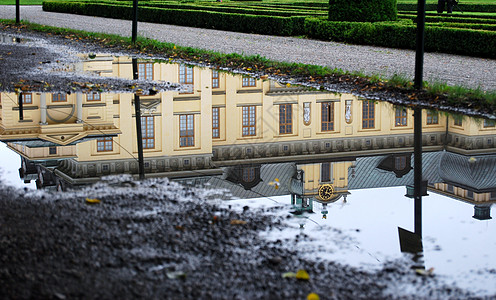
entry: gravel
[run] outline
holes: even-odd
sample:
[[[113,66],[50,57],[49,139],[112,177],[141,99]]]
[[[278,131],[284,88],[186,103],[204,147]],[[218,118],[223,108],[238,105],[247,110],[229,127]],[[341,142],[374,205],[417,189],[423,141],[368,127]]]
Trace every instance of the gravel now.
[[[139,22],[138,29],[139,35],[179,45],[205,49],[228,53],[238,53],[248,55],[253,55],[257,54],[273,60],[313,64],[332,67],[348,71],[360,71],[366,74],[379,74],[388,77],[398,73],[413,79],[414,73],[415,51],[376,47],[351,45],[290,37],[282,37],[240,33],[206,29],[147,23]],[[491,91],[496,90],[496,60],[438,53],[425,53],[424,60],[424,80],[435,82],[445,82],[451,85],[457,85]],[[46,25],[90,31],[95,31],[130,36],[131,30],[131,21],[101,18],[86,16],[44,12],[40,6],[21,6],[21,18],[28,21]],[[0,18],[15,18],[15,6],[0,6]]]
[[[108,177],[94,186],[66,193],[55,193],[21,190],[0,185],[0,294],[3,299],[304,299],[309,293],[317,293],[321,299],[370,299],[469,298],[469,292],[440,284],[435,277],[416,276],[407,263],[398,261],[387,262],[380,271],[368,272],[329,261],[303,259],[299,250],[289,248],[279,241],[269,242],[261,238],[259,233],[266,230],[283,228],[285,217],[273,217],[270,212],[247,209],[235,211],[215,200],[217,192],[184,187],[164,179],[152,179],[134,183],[129,176]],[[305,269],[310,279],[283,278],[283,274]],[[99,199],[99,203],[89,204],[86,198]],[[309,239],[303,232],[294,239]],[[409,287],[410,295],[403,287]]]

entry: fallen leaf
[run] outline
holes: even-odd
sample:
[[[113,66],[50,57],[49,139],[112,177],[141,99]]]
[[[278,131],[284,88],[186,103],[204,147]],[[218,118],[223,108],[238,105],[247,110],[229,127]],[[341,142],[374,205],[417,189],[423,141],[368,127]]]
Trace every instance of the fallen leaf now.
[[[292,272],[285,272],[287,273],[283,273],[282,276],[284,278],[294,278],[296,277],[296,273]]]
[[[320,300],[320,296],[319,298],[318,294],[314,293],[311,293],[307,295],[307,300]]]
[[[309,275],[305,270],[301,269],[297,271],[296,275],[296,279],[303,280],[308,280],[310,279]]]
[[[230,224],[233,225],[244,225],[248,223],[246,221],[234,219],[235,220],[231,220]]]
[[[167,273],[167,277],[170,279],[185,279],[187,274],[181,271],[176,271],[174,272],[169,272]]]
[[[86,203],[91,204],[97,204],[101,202],[99,199],[93,198],[86,198]]]

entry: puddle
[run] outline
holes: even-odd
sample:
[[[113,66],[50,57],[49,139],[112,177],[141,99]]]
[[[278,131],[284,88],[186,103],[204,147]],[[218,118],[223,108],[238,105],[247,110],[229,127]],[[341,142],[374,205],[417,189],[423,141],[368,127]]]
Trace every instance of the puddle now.
[[[144,169],[147,177],[168,177],[184,184],[226,190],[225,204],[241,209],[246,205],[280,216],[290,215],[285,231],[263,233],[268,240],[279,240],[315,259],[328,259],[367,269],[380,267],[387,260],[409,256],[401,251],[399,228],[414,232],[413,169],[414,165],[413,110],[388,103],[365,100],[349,94],[329,93],[258,78],[245,77],[211,69],[168,63],[138,60],[137,71],[140,81],[166,82],[183,89],[163,92],[136,90],[140,103]],[[85,89],[67,93],[52,93],[26,88],[19,93],[5,92],[0,93],[0,132],[3,181],[16,186],[49,190],[64,190],[98,182],[102,176],[126,173],[138,177],[135,94],[107,92],[85,83]],[[453,115],[435,111],[422,111],[423,172],[427,194],[422,201],[422,242],[423,258],[418,262],[426,269],[433,268],[435,276],[481,295],[496,293],[493,283],[496,279],[496,227],[490,213],[496,198],[496,129],[494,121]],[[103,77],[133,79],[132,58],[107,56],[84,56],[81,63],[68,71],[80,71]],[[136,213],[144,217],[157,211]]]

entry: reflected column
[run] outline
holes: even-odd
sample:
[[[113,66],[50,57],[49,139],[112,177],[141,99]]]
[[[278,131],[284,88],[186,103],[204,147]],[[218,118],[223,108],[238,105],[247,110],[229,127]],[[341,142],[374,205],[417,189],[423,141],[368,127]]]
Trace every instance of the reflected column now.
[[[77,119],[76,123],[82,123],[83,121],[83,116],[82,111],[83,113],[83,108],[82,103],[83,105],[82,93],[76,93],[76,105]]]
[[[47,125],[47,113],[46,98],[46,94],[44,93],[43,92],[40,96],[40,125]]]

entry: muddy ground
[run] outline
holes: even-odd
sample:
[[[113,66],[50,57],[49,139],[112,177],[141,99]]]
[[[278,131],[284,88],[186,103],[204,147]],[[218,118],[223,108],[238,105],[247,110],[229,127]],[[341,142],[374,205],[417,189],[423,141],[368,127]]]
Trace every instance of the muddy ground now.
[[[469,292],[440,284],[436,277],[417,276],[406,261],[386,262],[382,270],[368,272],[340,264],[336,261],[302,259],[302,254],[279,241],[269,242],[260,238],[258,234],[268,229],[284,226],[284,218],[273,217],[269,212],[247,210],[237,212],[219,204],[215,197],[204,191],[187,189],[162,179],[134,182],[121,176],[75,192],[57,193],[20,190],[5,186],[0,187],[0,297],[6,299],[304,299],[312,292],[325,299],[470,298]],[[46,47],[16,47],[12,44],[1,44],[0,49],[0,83],[3,90],[21,89],[25,86],[51,91],[66,91],[81,86],[70,83],[81,80],[38,71],[53,62],[68,62],[73,59],[65,49],[68,45],[88,51],[106,50],[94,45],[82,45],[75,41],[33,33],[24,33],[23,37],[35,39],[43,37]],[[309,274],[309,278],[282,278],[286,272],[297,272],[300,268]],[[127,90],[129,82],[106,83]],[[404,291],[402,285],[413,291],[422,291],[421,296]],[[85,198],[98,199],[99,203],[90,204]],[[306,239],[305,234],[299,234],[296,239]],[[141,86],[145,90],[154,86]]]

